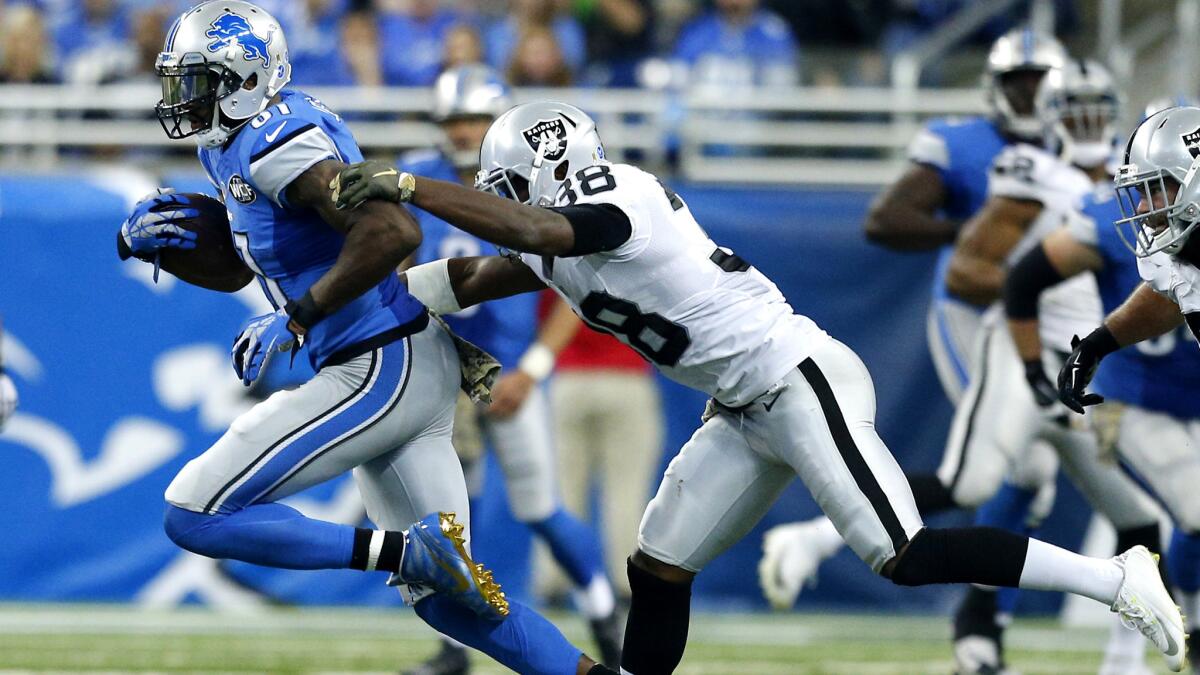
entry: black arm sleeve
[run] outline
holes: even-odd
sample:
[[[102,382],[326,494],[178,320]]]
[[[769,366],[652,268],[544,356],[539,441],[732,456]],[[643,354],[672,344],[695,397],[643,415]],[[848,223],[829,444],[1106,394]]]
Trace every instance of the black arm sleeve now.
[[[1192,332],[1198,343],[1200,343],[1200,312],[1195,312],[1186,314],[1184,316],[1186,323]]]
[[[619,208],[610,204],[580,204],[553,208],[549,209],[565,216],[570,223],[574,233],[574,244],[565,257],[574,257],[614,250],[629,240],[632,235],[632,225],[627,215]]]
[[[1064,280],[1048,259],[1043,246],[1039,244],[1020,258],[1016,264],[1008,270],[1004,290],[1004,300],[1007,317],[1014,319],[1036,319],[1038,310],[1038,300],[1042,291]]]

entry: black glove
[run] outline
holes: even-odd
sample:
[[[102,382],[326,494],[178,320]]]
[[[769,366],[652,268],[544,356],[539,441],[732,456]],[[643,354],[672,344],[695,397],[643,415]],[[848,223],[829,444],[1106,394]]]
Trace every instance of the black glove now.
[[[1070,409],[1080,414],[1084,414],[1084,407],[1101,403],[1105,398],[1097,394],[1085,392],[1102,358],[1121,347],[1106,326],[1102,325],[1082,340],[1074,335],[1071,346],[1073,350],[1058,374],[1058,398]]]
[[[1024,362],[1025,370],[1025,378],[1032,391],[1035,400],[1038,406],[1044,408],[1052,406],[1058,399],[1058,391],[1049,379],[1040,359]]]

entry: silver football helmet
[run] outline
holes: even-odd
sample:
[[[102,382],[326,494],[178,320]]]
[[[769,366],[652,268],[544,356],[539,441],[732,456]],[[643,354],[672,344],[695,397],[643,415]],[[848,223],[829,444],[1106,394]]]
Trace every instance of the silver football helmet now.
[[[509,88],[498,73],[493,69],[483,64],[473,64],[454,68],[446,71],[436,81],[434,87],[434,104],[432,115],[434,121],[441,124],[464,118],[478,118],[494,120],[512,106]],[[478,148],[467,150],[458,149],[448,142],[443,142],[443,152],[458,170],[473,170],[478,167],[479,153]]]
[[[1200,107],[1200,100],[1193,96],[1184,94],[1179,94],[1172,96],[1165,96],[1154,99],[1149,102],[1144,109],[1142,120],[1156,113],[1174,107],[1182,107],[1187,106],[1196,107]]]
[[[1084,168],[1100,166],[1111,158],[1118,140],[1116,123],[1120,114],[1121,96],[1109,72],[1098,62],[1090,60],[1070,60],[1061,68],[1048,71],[1039,86],[1035,100],[1035,109],[1045,128],[1047,148],[1058,147],[1064,160]]]
[[[214,0],[197,5],[181,15],[170,29],[155,69],[162,83],[163,97],[156,107],[156,113],[169,138],[181,138],[196,135],[199,144],[205,147],[218,147],[236,130],[267,107],[270,101],[290,80],[291,71],[286,40],[278,21],[261,8],[241,0]]]
[[[986,66],[985,83],[988,101],[994,115],[1004,131],[1023,140],[1041,141],[1044,127],[1032,107],[1034,90],[1022,91],[1020,80],[1015,77],[1019,73],[1043,74],[1053,69],[1062,67],[1068,59],[1067,51],[1053,36],[1028,28],[1012,30],[996,40],[990,49]]]
[[[552,204],[556,193],[568,175],[605,160],[605,153],[593,119],[576,107],[562,102],[544,101],[516,106],[499,117],[487,131],[480,154],[480,169],[476,181],[476,188],[530,204],[543,206]]]
[[[1124,217],[1115,223],[1123,242],[1139,257],[1146,257],[1161,251],[1173,255],[1181,250],[1200,221],[1200,179],[1197,175],[1200,155],[1200,107],[1173,107],[1156,113],[1147,118],[1135,129],[1127,144],[1122,164],[1115,179],[1118,201]],[[1146,201],[1145,211],[1139,213],[1139,204]],[[1176,190],[1172,199],[1171,189]]]

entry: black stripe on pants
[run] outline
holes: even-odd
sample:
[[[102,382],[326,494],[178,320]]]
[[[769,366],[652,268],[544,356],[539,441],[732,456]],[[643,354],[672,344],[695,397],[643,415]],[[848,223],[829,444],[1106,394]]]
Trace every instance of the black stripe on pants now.
[[[865,495],[891,539],[895,551],[899,553],[909,540],[906,533],[888,499],[862,455],[851,434],[829,383],[822,372],[812,358],[807,358],[798,367],[816,395],[835,444],[860,491]]]

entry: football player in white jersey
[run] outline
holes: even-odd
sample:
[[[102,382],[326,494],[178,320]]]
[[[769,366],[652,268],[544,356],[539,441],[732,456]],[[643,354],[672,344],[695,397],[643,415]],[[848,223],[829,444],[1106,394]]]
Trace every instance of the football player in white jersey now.
[[[409,289],[436,313],[550,285],[587,323],[616,335],[677,381],[713,396],[701,427],[673,460],[642,521],[638,547],[628,563],[632,600],[622,657],[622,671],[634,675],[670,674],[680,662],[686,644],[692,579],[707,563],[750,530],[793,478],[799,476],[854,551],[877,572],[900,585],[969,582],[1071,592],[1102,601],[1139,628],[1165,654],[1170,668],[1181,669],[1185,653],[1182,617],[1165,590],[1152,556],[1141,546],[1109,560],[1084,557],[1025,536],[988,528],[925,529],[903,474],[874,429],[874,390],[868,372],[854,353],[790,307],[774,284],[748,263],[708,238],[679,196],[637,167],[607,162],[593,121],[579,109],[562,103],[543,102],[518,106],[497,119],[484,140],[478,193],[458,185],[415,177],[378,162],[363,162],[341,172],[330,185],[336,205],[350,209],[369,199],[408,202],[513,252],[512,256],[456,259],[414,267],[405,274]]]
[[[1073,351],[1058,374],[1059,400],[1080,414],[1085,407],[1103,401],[1102,396],[1085,392],[1102,358],[1117,349],[1163,335],[1185,323],[1200,342],[1200,237],[1193,236],[1200,224],[1200,108],[1187,106],[1166,109],[1146,118],[1130,136],[1116,180],[1118,202],[1125,217],[1115,223],[1125,243],[1137,256],[1139,272],[1144,281],[1121,307],[1108,315],[1101,325],[1081,340],[1074,338]]]

